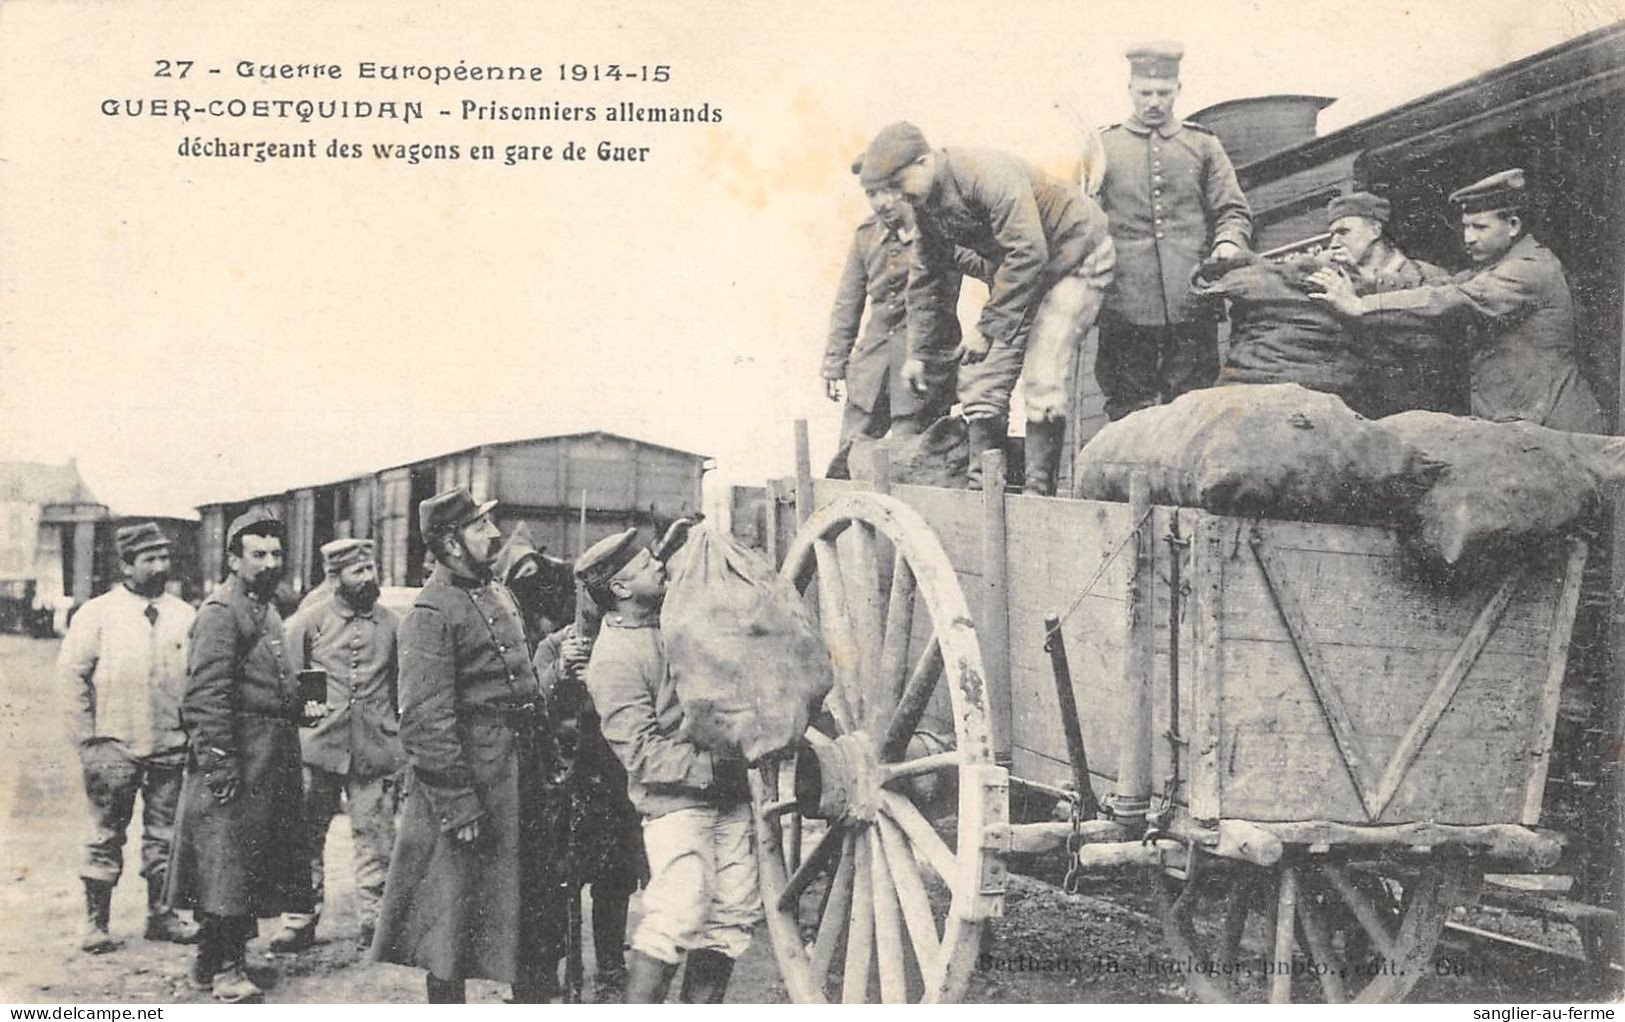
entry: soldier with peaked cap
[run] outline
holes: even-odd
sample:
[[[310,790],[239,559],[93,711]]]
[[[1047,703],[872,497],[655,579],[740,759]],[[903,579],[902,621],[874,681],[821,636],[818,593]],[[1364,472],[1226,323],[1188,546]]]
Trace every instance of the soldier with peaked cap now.
[[[1251,210],[1219,138],[1201,126],[1174,118],[1183,47],[1176,43],[1150,43],[1129,49],[1131,117],[1100,132],[1107,163],[1099,197],[1116,246],[1117,271],[1102,314],[1095,373],[1106,399],[1106,412],[1112,420],[1214,382],[1219,372],[1216,309],[1191,295],[1191,274],[1203,260],[1238,254],[1251,244]]]
[[[626,1003],[660,1003],[686,951],[682,1001],[690,1003],[720,1003],[737,959],[748,949],[754,924],[761,918],[753,827],[744,762],[699,748],[684,735],[683,708],[668,670],[659,622],[666,584],[665,564],[648,549],[636,543],[636,530],[628,530],[593,545],[576,563],[577,576],[605,616],[587,668],[587,687],[599,715],[602,734],[625,769],[629,798],[643,818],[642,827],[650,874],[642,899],[643,915],[632,937],[625,997]]]
[[[301,731],[306,836],[315,901],[313,912],[284,914],[282,930],[270,940],[271,951],[295,951],[312,945],[325,898],[324,850],[330,823],[344,801],[350,818],[360,925],[358,942],[364,951],[371,945],[394,840],[393,776],[405,764],[398,737],[397,682],[397,617],[377,602],[379,590],[372,540],[345,538],[321,546],[326,577],[333,585],[326,600],[302,607],[287,623],[287,643],[297,670],[316,669],[326,672],[328,713],[315,726]]]
[[[1004,445],[1013,388],[1022,378],[1027,416],[1025,491],[1043,494],[1054,493],[1078,348],[1096,316],[1113,268],[1113,248],[1104,213],[1092,198],[1015,157],[991,149],[932,149],[916,126],[903,121],[881,129],[866,152],[860,175],[866,189],[895,191],[912,205],[919,226],[907,293],[910,360],[903,375],[917,390],[927,386],[925,354],[945,319],[957,316],[954,307],[942,300],[942,280],[962,263],[956,251],[967,248],[990,265],[989,295],[974,331],[960,343],[958,393],[970,436],[970,486],[980,486],[980,453]]]
[[[873,213],[857,226],[836,294],[822,368],[828,399],[845,402],[837,457],[828,475],[833,478],[846,478],[846,455],[857,436],[918,435],[949,410],[954,400],[954,355],[961,338],[957,315],[936,319],[936,333],[923,340],[916,355],[925,367],[923,394],[904,382],[902,372],[909,355],[905,290],[908,284],[912,242],[917,232],[909,206],[888,189],[864,188]],[[957,306],[961,277],[957,269],[940,276],[938,301],[951,310]],[[854,175],[861,172],[862,156],[851,165]]]
[[[195,615],[192,606],[164,591],[170,567],[170,541],[153,522],[121,526],[115,536],[124,581],[86,603],[73,618],[58,655],[58,683],[67,705],[67,732],[79,755],[91,814],[91,835],[80,872],[85,890],[87,919],[81,949],[98,954],[120,946],[108,932],[110,898],[123,869],[123,848],[138,792],[142,800],[141,872],[148,886],[146,939],[193,943],[197,928],[164,906],[163,898],[186,749],[179,711],[185,687],[187,635]]]
[[[542,965],[553,852],[546,837],[543,788],[555,778],[556,758],[549,719],[527,645],[521,613],[510,592],[491,576],[502,535],[489,515],[496,501],[476,502],[465,487],[437,494],[419,504],[420,531],[438,563],[401,625],[399,642],[400,736],[411,771],[410,790],[401,819],[372,951],[374,959],[425,968],[429,1003],[462,1003],[465,978],[487,978],[511,984],[515,1002],[538,1002],[552,995],[557,984]]]
[[[193,908],[202,931],[192,978],[211,987],[216,999],[232,1002],[257,1000],[261,993],[243,969],[245,944],[257,931],[256,918],[310,910],[309,861],[304,842],[298,725],[305,715],[296,673],[285,643],[283,624],[273,602],[283,571],[283,525],[277,518],[255,508],[233,520],[227,532],[229,577],[203,601],[191,630],[187,685],[180,712],[190,748],[176,834],[169,889],[173,905]]]
[[[1458,413],[1466,409],[1465,375],[1454,366],[1449,340],[1437,322],[1396,315],[1388,323],[1373,323],[1357,331],[1356,345],[1366,365],[1358,389],[1365,399],[1362,413],[1374,418],[1407,410],[1420,409]],[[1327,207],[1329,240],[1326,255],[1343,271],[1359,294],[1373,294],[1448,282],[1451,274],[1439,266],[1408,257],[1388,235],[1391,202],[1370,192],[1358,191],[1333,197]]]
[[[1361,296],[1343,277],[1325,270],[1314,279],[1327,289],[1322,299],[1361,328],[1392,321],[1397,317],[1414,317],[1464,330],[1470,358],[1472,415],[1494,421],[1528,421],[1565,431],[1605,432],[1602,411],[1578,367],[1573,300],[1558,257],[1528,233],[1526,183],[1521,168],[1500,172],[1450,194],[1450,201],[1460,209],[1464,248],[1474,265],[1449,282]]]

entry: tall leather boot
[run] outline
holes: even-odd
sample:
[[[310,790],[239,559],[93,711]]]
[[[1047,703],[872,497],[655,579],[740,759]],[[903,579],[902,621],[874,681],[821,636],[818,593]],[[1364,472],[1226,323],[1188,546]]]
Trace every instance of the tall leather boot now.
[[[1046,496],[1055,496],[1059,464],[1064,442],[1066,420],[1061,418],[1040,421],[1028,420],[1025,447],[1023,493]]]
[[[734,960],[721,952],[708,949],[701,949],[689,952],[680,997],[682,1003],[721,1004],[734,966]]]
[[[106,953],[120,948],[123,942],[111,936],[108,928],[113,884],[82,877],[86,902],[86,923],[80,946],[82,950],[92,954]]]
[[[628,955],[627,963],[628,971],[624,1000],[628,1004],[656,1004],[665,1002],[670,983],[677,969],[677,965],[665,963],[635,950]]]
[[[464,979],[440,980],[431,973],[426,973],[426,999],[428,1004],[466,1004],[466,993]]]
[[[626,967],[625,945],[629,895],[616,891],[606,891],[601,895],[595,888],[591,912],[596,971],[600,982],[611,980],[616,983],[624,982]]]
[[[196,944],[199,939],[199,928],[193,923],[183,919],[164,904],[165,875],[159,871],[147,877],[147,913],[144,938],[150,941],[165,941],[180,944]]]
[[[1007,421],[1004,417],[992,418],[973,418],[966,421],[967,428],[969,461],[967,467],[967,490],[981,490],[981,454],[987,450],[1003,450],[1007,431]]]

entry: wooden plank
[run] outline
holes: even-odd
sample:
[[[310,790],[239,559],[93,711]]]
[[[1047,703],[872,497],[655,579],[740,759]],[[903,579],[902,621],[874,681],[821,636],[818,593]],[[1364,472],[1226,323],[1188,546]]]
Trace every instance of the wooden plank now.
[[[1225,563],[1221,533],[1209,519],[1192,515],[1194,528],[1186,530],[1193,535],[1193,570],[1191,615],[1196,638],[1193,649],[1192,723],[1190,733],[1191,765],[1187,795],[1191,814],[1198,820],[1217,820],[1221,813],[1223,794],[1222,746],[1224,697],[1226,678],[1220,646],[1222,639],[1222,613],[1225,597]]]
[[[1484,606],[1476,620],[1387,762],[1375,791],[1367,797],[1367,806],[1373,819],[1380,818],[1422,748],[1462,685],[1495,628],[1522,579],[1522,571],[1513,571]]]
[[[1284,581],[1278,558],[1261,535],[1255,535],[1251,547],[1271,589],[1281,616],[1292,636],[1294,646],[1318,700],[1341,756],[1344,769],[1370,812],[1370,803],[1366,795],[1375,781],[1374,765],[1365,750],[1351,718],[1325,667],[1306,613]],[[1290,928],[1290,917],[1284,925]]]
[[[1010,638],[1010,608],[1008,592],[1008,549],[1005,507],[1006,474],[1002,449],[981,453],[981,512],[982,535],[981,556],[982,578],[977,634],[981,648],[995,762],[1008,766],[1010,761],[1011,723],[1011,694],[1009,656]]]
[[[1571,546],[1563,587],[1552,613],[1547,649],[1547,668],[1540,705],[1528,743],[1527,778],[1525,785],[1522,822],[1531,826],[1539,822],[1549,768],[1562,687],[1566,673],[1573,628],[1580,599],[1588,551],[1585,543],[1577,540]]]

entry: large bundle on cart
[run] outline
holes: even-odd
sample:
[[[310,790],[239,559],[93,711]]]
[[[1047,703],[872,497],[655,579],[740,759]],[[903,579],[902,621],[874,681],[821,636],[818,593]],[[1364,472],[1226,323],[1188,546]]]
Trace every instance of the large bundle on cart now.
[[[1190,392],[1165,405],[1140,410],[1102,429],[1079,453],[1074,478],[1077,497],[1118,501],[1128,500],[1131,475],[1146,473],[1154,503],[1203,508],[1228,514],[1326,522],[1365,523],[1385,521],[1427,488],[1435,468],[1395,433],[1354,413],[1339,398],[1288,383],[1206,389]]]
[[[966,422],[957,415],[946,415],[918,435],[875,438],[860,436],[852,441],[847,461],[851,478],[875,481],[878,476],[876,455],[883,452],[888,465],[887,477],[890,482],[964,490],[966,484],[969,449]]]
[[[1540,540],[1578,528],[1597,507],[1603,490],[1625,481],[1625,441],[1616,438],[1556,431],[1526,422],[1497,423],[1427,411],[1410,411],[1379,420],[1381,426],[1443,468],[1431,486],[1417,497],[1402,535],[1430,563],[1457,568],[1488,567]]]
[[[1201,268],[1193,286],[1193,294],[1228,300],[1231,324],[1228,349],[1220,379],[1223,384],[1295,383],[1311,389],[1337,395],[1357,411],[1365,412],[1363,360],[1350,333],[1326,304],[1311,298],[1310,274],[1328,265],[1312,256],[1301,256],[1278,262],[1250,254],[1208,263]]]
[[[753,763],[788,749],[804,734],[809,719],[832,687],[831,661],[817,628],[795,588],[763,559],[728,536],[708,527],[697,530],[670,563],[670,581],[660,620],[667,661],[685,714],[685,731],[692,742],[715,751],[737,752]]]

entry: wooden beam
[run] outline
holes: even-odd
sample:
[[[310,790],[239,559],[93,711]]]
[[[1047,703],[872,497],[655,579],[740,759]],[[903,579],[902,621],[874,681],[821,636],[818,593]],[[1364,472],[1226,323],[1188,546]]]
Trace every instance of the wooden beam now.
[[[1151,741],[1153,697],[1152,688],[1155,655],[1154,590],[1155,543],[1151,518],[1150,482],[1145,472],[1134,472],[1130,480],[1130,519],[1134,534],[1134,557],[1125,618],[1126,688],[1119,725],[1120,740],[1117,787],[1111,801],[1117,817],[1143,821],[1148,808],[1151,791]]]
[[[1563,586],[1551,621],[1547,653],[1547,672],[1540,707],[1530,739],[1522,822],[1531,826],[1539,823],[1550,764],[1561,692],[1566,673],[1574,624],[1580,599],[1588,551],[1584,541],[1574,540],[1566,565]]]
[[[1006,512],[1006,473],[1003,450],[982,451],[982,595],[980,619],[977,624],[977,637],[981,648],[995,763],[1008,768],[1011,761],[1011,680],[1009,668],[1009,617],[1008,550]]]
[[[1416,823],[1365,826],[1326,821],[1303,821],[1283,822],[1251,821],[1253,825],[1272,834],[1286,844],[1408,848],[1412,850],[1429,850],[1442,846],[1456,846],[1471,849],[1498,859],[1525,864],[1538,870],[1557,865],[1566,840],[1555,831],[1539,830],[1514,824],[1460,825]]]

